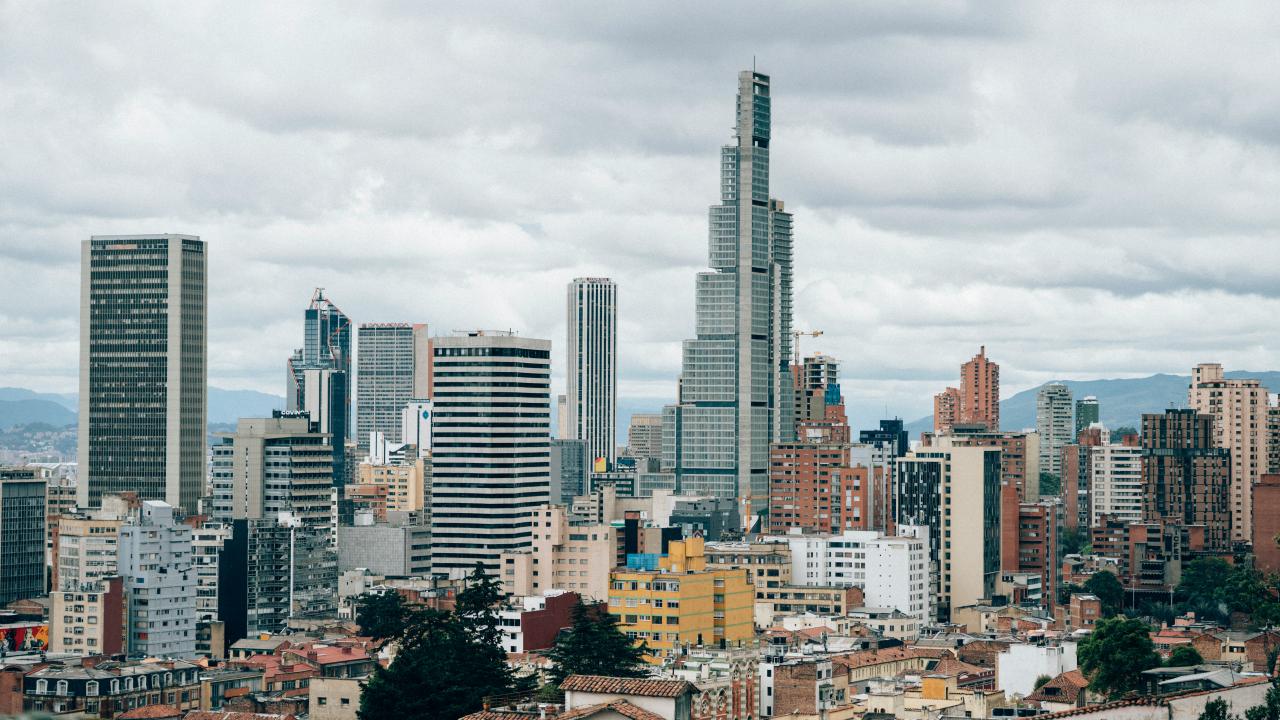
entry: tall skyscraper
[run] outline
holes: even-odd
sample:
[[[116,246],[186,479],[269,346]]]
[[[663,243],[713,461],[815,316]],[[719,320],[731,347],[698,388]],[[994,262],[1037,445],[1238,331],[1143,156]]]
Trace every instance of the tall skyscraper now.
[[[1254,515],[1252,507],[1252,488],[1268,470],[1268,416],[1269,391],[1255,379],[1226,379],[1219,363],[1198,364],[1193,370],[1188,395],[1189,406],[1196,411],[1213,417],[1214,446],[1229,450],[1231,455],[1231,486],[1232,540],[1238,542],[1248,542],[1251,538]]]
[[[78,458],[79,480],[77,503],[82,507],[100,506],[102,494],[134,491],[142,500],[162,500],[193,514],[204,488],[207,415],[207,355],[206,244],[193,235],[131,235],[127,236],[93,236],[82,244]]]
[[[589,457],[593,463],[603,457],[611,470],[616,462],[617,362],[617,286],[612,280],[605,278],[577,278],[568,285],[567,329],[567,412],[570,429],[569,438],[585,441]]]
[[[961,366],[961,379],[959,405],[959,423],[984,423],[990,431],[998,431],[1000,415],[999,396],[999,365],[987,359],[983,345],[979,353]]]
[[[768,75],[746,70],[739,74],[735,142],[721,148],[721,203],[710,208],[709,271],[698,274],[696,284],[696,339],[685,341],[679,404],[664,409],[664,436],[671,435],[674,445],[664,448],[664,465],[670,458],[680,492],[705,493],[739,500],[741,521],[750,528],[767,509],[769,444],[793,438],[794,386],[790,371],[792,300],[792,218],[780,200],[769,198],[769,166],[771,123],[771,84]]]
[[[1072,442],[1072,393],[1064,383],[1050,383],[1041,387],[1037,394],[1037,432],[1040,437],[1040,469],[1045,472],[1061,478],[1061,449]]]
[[[953,387],[947,387],[941,393],[935,394],[933,401],[934,406],[933,419],[933,431],[936,436],[950,433],[954,425],[959,422],[960,389]]]
[[[356,413],[356,441],[362,450],[368,450],[370,432],[382,432],[390,444],[406,443],[401,434],[402,411],[413,400],[426,398],[430,362],[427,324],[392,323],[361,323],[358,329],[357,344]]]
[[[331,434],[332,458],[332,482],[341,497],[348,480],[346,452],[346,441],[349,437],[351,394],[351,323],[348,317],[324,295],[322,288],[316,288],[310,303],[304,314],[304,347],[296,349],[288,361],[286,404],[289,411],[306,411],[321,433]],[[342,503],[339,514],[349,520],[350,507]]]
[[[1075,435],[1072,437],[1078,436],[1080,432],[1094,424],[1100,422],[1100,408],[1098,400],[1095,396],[1090,395],[1076,401],[1075,412]]]
[[[500,552],[532,544],[534,509],[550,500],[550,341],[524,338],[510,334],[476,331],[463,335],[433,339],[432,420],[433,473],[430,483],[433,573],[458,577],[470,573],[478,561],[496,575]]]
[[[1186,525],[1205,525],[1205,548],[1217,552],[1229,551],[1232,547],[1233,529],[1232,467],[1230,451],[1215,444],[1214,416],[1199,413],[1194,409],[1170,409],[1161,414],[1143,414],[1142,421],[1143,516],[1147,522],[1170,520]]]

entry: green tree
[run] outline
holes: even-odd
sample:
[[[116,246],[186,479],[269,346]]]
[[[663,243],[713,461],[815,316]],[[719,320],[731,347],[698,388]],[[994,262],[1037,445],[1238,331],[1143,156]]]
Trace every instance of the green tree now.
[[[357,602],[356,621],[363,633],[377,639],[388,639],[398,637],[403,633],[411,615],[402,595],[397,592],[391,591],[383,593],[371,593],[361,596]]]
[[[1036,677],[1034,684],[1034,689],[1039,690],[1043,686],[1053,680],[1048,674],[1043,674]]]
[[[1139,689],[1142,671],[1160,666],[1160,657],[1155,653],[1149,634],[1149,627],[1140,621],[1119,616],[1101,620],[1096,626],[1092,634],[1081,643],[1078,649],[1079,666],[1084,675],[1090,679],[1089,687],[1097,692],[1114,697]]]
[[[533,691],[531,684],[514,678],[499,643],[501,630],[497,623],[496,603],[500,596],[492,580],[478,564],[469,586],[458,595],[454,613],[427,609],[409,612],[402,631],[395,637],[399,645],[395,659],[389,667],[376,669],[362,693],[359,714],[361,720],[392,718],[399,720],[453,720],[481,709],[485,698]]]
[[[1063,529],[1060,535],[1060,543],[1063,555],[1080,553],[1086,544],[1087,538],[1085,533],[1077,527],[1072,528],[1068,527]]]
[[[1134,426],[1122,426],[1110,432],[1110,441],[1113,443],[1120,443],[1125,435],[1140,435],[1139,431]]]
[[[1176,589],[1175,597],[1196,613],[1218,616],[1222,615],[1221,591],[1227,584],[1232,572],[1231,564],[1220,558],[1212,557],[1193,560],[1183,569],[1180,583]]]
[[[1039,478],[1039,487],[1041,496],[1056,496],[1061,494],[1061,481],[1059,476],[1048,472],[1041,472]]]
[[[1122,609],[1124,597],[1124,589],[1122,585],[1113,573],[1104,570],[1095,573],[1087,580],[1084,586],[1085,591],[1097,596],[1101,602],[1104,617],[1110,617],[1115,615]]]
[[[1224,699],[1220,698],[1216,698],[1207,702],[1204,711],[1199,715],[1199,720],[1239,720],[1239,716],[1229,712],[1229,707]]]
[[[1058,604],[1063,605],[1069,604],[1071,595],[1074,594],[1086,593],[1087,592],[1083,586],[1072,583],[1065,583],[1059,586],[1058,591]]]
[[[1179,645],[1171,651],[1166,664],[1169,667],[1186,667],[1198,665],[1204,662],[1200,653],[1192,645]]]
[[[556,665],[551,673],[554,684],[558,686],[569,675],[578,674],[620,677],[642,677],[648,674],[644,656],[648,648],[646,644],[637,645],[619,629],[617,619],[601,606],[588,606],[580,600],[572,610],[572,627],[559,635],[547,655]]]

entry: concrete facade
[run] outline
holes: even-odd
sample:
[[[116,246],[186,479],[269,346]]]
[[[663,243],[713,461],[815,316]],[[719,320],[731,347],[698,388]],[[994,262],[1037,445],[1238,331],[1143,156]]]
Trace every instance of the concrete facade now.
[[[119,572],[123,576],[128,619],[127,650],[130,655],[146,657],[190,658],[195,656],[196,632],[196,572],[192,564],[192,528],[177,522],[172,505],[158,501],[144,501],[137,521],[121,526],[119,538]]]
[[[1268,391],[1257,379],[1226,379],[1221,364],[1207,363],[1193,367],[1191,383],[1188,392],[1188,406],[1198,412],[1213,417],[1213,446],[1228,449],[1231,459],[1230,502],[1232,542],[1243,542],[1252,539],[1251,528],[1254,516],[1252,508],[1252,487],[1268,469],[1268,436],[1267,431],[1269,396]]]
[[[537,520],[530,549],[505,551],[500,558],[501,570],[499,578],[506,593],[521,596],[541,595],[551,590],[573,591],[588,599],[603,602],[608,598],[609,572],[616,566],[618,557],[618,530],[610,523],[588,523],[572,522],[565,507],[558,505],[545,505],[535,511],[534,516]]]

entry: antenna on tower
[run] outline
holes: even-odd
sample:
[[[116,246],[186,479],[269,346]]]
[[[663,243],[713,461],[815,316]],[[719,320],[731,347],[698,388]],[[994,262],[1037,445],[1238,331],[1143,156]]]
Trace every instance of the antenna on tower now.
[[[756,57],[753,53],[753,63],[752,70],[754,74],[756,71]]]

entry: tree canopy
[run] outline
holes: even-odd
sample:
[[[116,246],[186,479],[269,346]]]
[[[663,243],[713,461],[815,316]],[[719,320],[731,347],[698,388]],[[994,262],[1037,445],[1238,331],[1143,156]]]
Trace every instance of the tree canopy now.
[[[1101,620],[1090,635],[1078,647],[1079,668],[1090,680],[1089,687],[1094,691],[1115,697],[1139,689],[1142,671],[1160,666],[1160,659],[1154,650],[1147,625],[1138,620],[1118,616]]]
[[[1095,573],[1085,582],[1084,590],[1098,597],[1101,603],[1104,617],[1111,617],[1119,613],[1123,606],[1124,596],[1124,587],[1113,573],[1104,570]]]
[[[453,720],[481,709],[485,698],[532,691],[531,683],[516,679],[506,664],[506,657],[500,645],[500,633],[495,606],[500,597],[496,583],[478,563],[466,589],[458,594],[455,612],[406,608],[400,632],[391,636],[399,645],[395,659],[388,668],[377,668],[362,693],[359,714],[361,720],[392,718],[399,720]],[[391,628],[388,621],[382,629]]]
[[[1169,667],[1185,667],[1198,665],[1204,662],[1200,653],[1192,645],[1178,645],[1171,651],[1166,664]]]
[[[601,606],[588,606],[580,600],[572,609],[572,627],[560,633],[547,655],[556,665],[551,673],[553,683],[558,686],[567,676],[575,674],[600,675],[619,677],[642,677],[648,673],[644,657],[647,648],[642,644],[638,646],[619,629],[617,619]]]
[[[363,633],[376,639],[388,639],[397,637],[403,633],[410,614],[401,595],[396,591],[381,593],[371,593],[361,596],[357,603],[356,614],[356,621]]]

